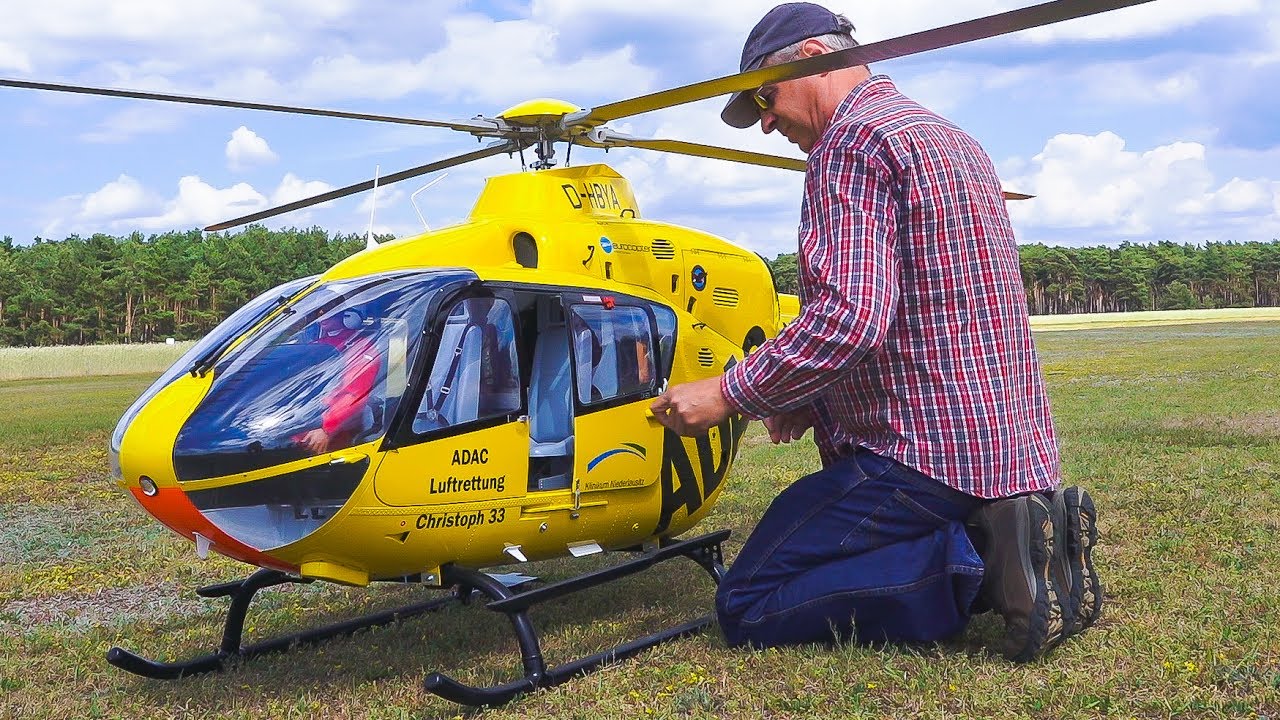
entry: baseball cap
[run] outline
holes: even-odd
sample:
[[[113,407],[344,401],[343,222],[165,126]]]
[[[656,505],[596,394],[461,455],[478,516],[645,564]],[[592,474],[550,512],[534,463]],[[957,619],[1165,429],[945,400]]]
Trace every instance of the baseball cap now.
[[[826,8],[807,2],[794,2],[776,6],[759,21],[749,34],[743,48],[740,63],[740,73],[758,69],[768,55],[805,39],[848,30],[848,25],[842,27],[836,15]],[[759,120],[759,114],[752,96],[755,90],[734,93],[722,111],[722,120],[733,127],[749,128]]]

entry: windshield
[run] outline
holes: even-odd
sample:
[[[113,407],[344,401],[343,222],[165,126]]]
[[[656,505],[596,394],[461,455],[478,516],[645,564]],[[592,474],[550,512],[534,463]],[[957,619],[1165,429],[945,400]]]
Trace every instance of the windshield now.
[[[179,432],[173,453],[178,480],[212,478],[259,469],[366,443],[384,434],[403,394],[422,333],[426,309],[433,296],[452,283],[474,280],[474,275],[461,271],[390,273],[325,283],[285,308],[217,363],[209,393]]]
[[[123,437],[129,426],[145,404],[174,380],[191,369],[195,360],[206,355],[214,348],[236,337],[269,312],[283,303],[318,277],[313,275],[286,283],[261,294],[236,311],[212,330],[186,352],[141,395],[126,411],[118,423],[110,440],[109,455],[112,475],[118,479],[121,477],[118,455]]]

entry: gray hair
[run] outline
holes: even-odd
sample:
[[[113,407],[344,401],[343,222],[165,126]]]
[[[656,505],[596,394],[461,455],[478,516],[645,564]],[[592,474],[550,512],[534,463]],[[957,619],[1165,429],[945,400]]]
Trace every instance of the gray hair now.
[[[858,44],[852,35],[855,28],[849,19],[842,15],[835,15],[840,29],[836,32],[804,39],[776,51],[767,56],[762,63],[762,67],[790,62],[799,58],[801,46],[809,40],[816,40],[820,42],[830,51],[838,51],[854,47]]]

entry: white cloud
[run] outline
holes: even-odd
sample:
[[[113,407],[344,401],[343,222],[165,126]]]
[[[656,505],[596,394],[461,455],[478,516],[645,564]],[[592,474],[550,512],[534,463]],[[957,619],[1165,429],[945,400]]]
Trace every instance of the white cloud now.
[[[557,58],[557,33],[551,26],[526,20],[496,21],[475,14],[446,18],[443,22],[447,39],[445,47],[420,59],[367,60],[350,54],[316,59],[298,85],[304,96],[317,98],[352,97],[385,99],[400,97],[414,91],[427,90],[447,100],[490,104],[484,114],[500,113],[503,105],[542,95],[559,95],[570,99],[595,94],[603,87],[623,96],[648,90],[655,82],[654,72],[636,63],[631,47],[589,53],[571,60]]]
[[[0,70],[11,71],[30,72],[32,68],[30,59],[27,53],[21,49],[3,41],[0,41]]]
[[[131,106],[107,116],[95,127],[80,134],[80,140],[91,143],[123,144],[141,135],[170,131],[176,129],[185,111],[174,107],[159,107],[155,104]]]
[[[253,165],[265,164],[275,162],[279,157],[271,150],[266,140],[259,136],[253,131],[242,125],[232,132],[230,140],[226,143],[225,152],[229,167],[233,170],[241,170]]]
[[[1096,235],[1105,233],[1142,240],[1171,239],[1199,242],[1216,238],[1196,235],[1196,231],[1213,233],[1240,224],[1219,215],[1223,213],[1253,217],[1265,226],[1273,226],[1278,219],[1272,210],[1280,191],[1280,183],[1265,179],[1245,180],[1237,177],[1217,187],[1207,161],[1205,146],[1198,143],[1176,142],[1139,152],[1126,149],[1125,140],[1110,131],[1095,135],[1061,134],[1049,139],[1043,150],[1028,162],[1005,162],[1005,169],[1021,165],[1024,174],[1008,177],[1008,186],[1037,195],[1035,200],[1010,204],[1010,212],[1024,241],[1035,241],[1045,232],[1088,228]],[[1239,240],[1268,238],[1234,237]]]
[[[271,196],[271,206],[277,206],[287,204],[333,190],[333,186],[322,181],[307,181],[303,180],[292,173],[287,173],[283,178]]]
[[[0,37],[29,51],[42,66],[62,64],[76,54],[104,42],[128,42],[133,52],[154,52],[162,50],[189,63],[201,58],[275,58],[297,49],[300,31],[341,17],[351,6],[345,2],[278,2],[268,5],[251,0],[187,0],[178,4],[164,0],[132,0],[128,2],[103,3],[92,0],[48,0],[44,2],[6,3]]]
[[[1178,211],[1187,214],[1201,214],[1211,212],[1233,213],[1266,212],[1276,197],[1280,197],[1280,183],[1262,180],[1246,180],[1236,177],[1214,192],[1179,205]]]
[[[64,232],[96,233],[101,232],[167,231],[205,225],[243,215],[267,206],[266,198],[245,182],[226,188],[213,187],[196,176],[184,176],[177,182],[177,194],[167,200],[144,186],[132,176],[122,175],[98,190],[85,196],[65,196],[49,204],[44,210],[53,219],[45,223],[42,234],[52,237]]]
[[[1262,0],[1218,0],[1208,3],[1198,0],[1159,0],[1090,17],[1026,31],[1021,37],[1034,42],[1047,42],[1063,40],[1110,40],[1157,36],[1193,25],[1208,18],[1246,16],[1264,11]]]
[[[122,173],[117,179],[108,183],[98,190],[85,197],[78,213],[79,219],[86,221],[100,221],[135,215],[158,209],[161,200],[148,191],[135,179]]]
[[[725,43],[732,37],[734,50],[739,50],[747,32],[767,10],[777,4],[776,0],[704,0],[692,3],[685,0],[652,0],[642,3],[602,3],[597,0],[533,0],[531,16],[556,27],[590,31],[624,21],[660,20],[666,27],[695,28],[712,34],[711,42]],[[1209,4],[1200,0],[1163,0],[1027,31],[1013,36],[1023,41],[1042,43],[1060,40],[1093,40],[1156,36],[1189,26],[1211,17],[1240,16],[1263,12],[1262,0],[1221,0]],[[893,2],[868,2],[856,0],[829,0],[823,5],[850,18],[857,29],[856,38],[865,43],[1016,9],[1033,4],[1020,0],[953,0],[944,4],[933,0],[897,0]],[[736,53],[730,58],[736,66]]]
[[[202,226],[248,213],[266,207],[266,198],[247,183],[239,183],[228,188],[216,188],[204,182],[197,176],[184,176],[178,181],[178,195],[166,203],[162,214],[119,221],[116,225],[130,225],[150,230],[165,230],[195,226]]]
[[[371,210],[375,211],[395,207],[408,196],[409,192],[396,185],[386,187],[377,187],[376,194],[372,191],[360,194],[362,198],[356,210],[361,216],[367,216]]]

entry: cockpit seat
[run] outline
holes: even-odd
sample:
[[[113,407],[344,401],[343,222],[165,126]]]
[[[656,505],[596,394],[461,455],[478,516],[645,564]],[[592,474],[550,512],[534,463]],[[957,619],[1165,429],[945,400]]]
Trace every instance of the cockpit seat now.
[[[530,458],[564,458],[565,462],[546,464],[557,469],[549,476],[535,479],[539,490],[571,486],[573,442],[573,412],[568,334],[563,322],[544,327],[539,334],[534,350],[532,374],[529,391],[530,399]]]

